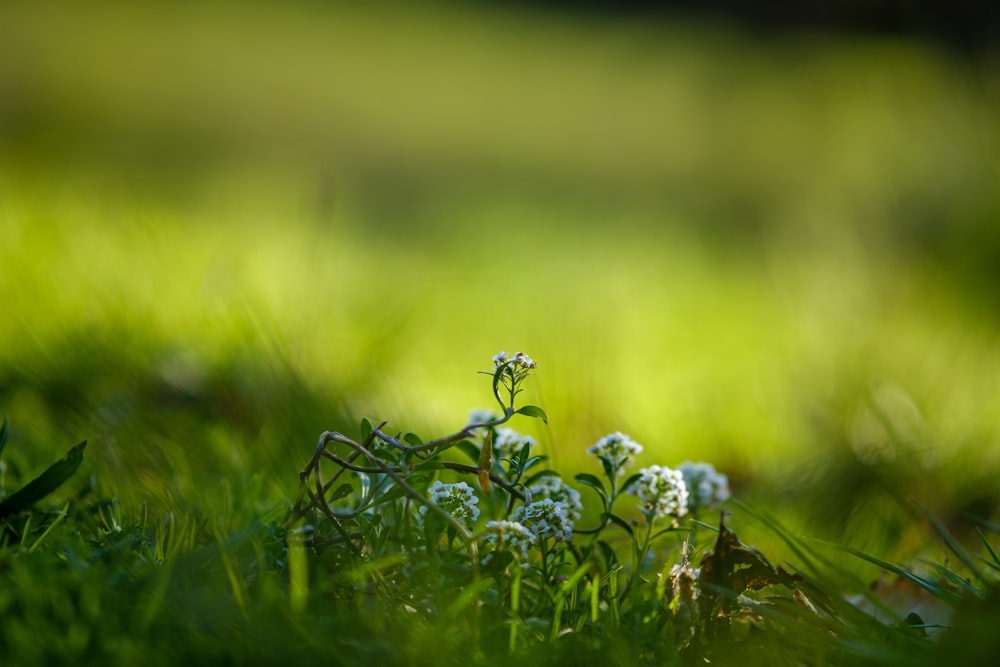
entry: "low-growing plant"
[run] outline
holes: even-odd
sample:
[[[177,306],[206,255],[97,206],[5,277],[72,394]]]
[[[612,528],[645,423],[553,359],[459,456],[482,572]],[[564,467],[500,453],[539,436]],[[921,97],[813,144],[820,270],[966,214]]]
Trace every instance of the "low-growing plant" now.
[[[288,569],[293,595],[305,609],[310,573],[323,572],[333,595],[370,596],[367,608],[390,614],[401,610],[430,624],[443,620],[464,628],[481,650],[513,652],[570,635],[597,642],[617,634],[631,633],[646,659],[680,658],[709,657],[723,638],[764,619],[749,594],[780,589],[791,604],[816,615],[826,595],[803,584],[802,576],[771,565],[761,554],[742,545],[721,520],[716,528],[699,518],[722,507],[730,496],[728,480],[710,464],[685,462],[675,468],[655,464],[631,473],[634,459],[644,449],[627,435],[615,432],[600,438],[586,451],[594,457],[600,473],[578,473],[573,480],[590,496],[588,502],[537,454],[534,439],[507,426],[516,415],[548,421],[545,411],[534,405],[518,406],[517,399],[536,365],[528,355],[499,353],[493,358],[492,393],[500,410],[476,410],[455,433],[426,441],[413,433],[389,431],[385,422],[362,421],[358,440],[338,432],[324,432],[300,476],[304,489],[283,527],[288,531]]]

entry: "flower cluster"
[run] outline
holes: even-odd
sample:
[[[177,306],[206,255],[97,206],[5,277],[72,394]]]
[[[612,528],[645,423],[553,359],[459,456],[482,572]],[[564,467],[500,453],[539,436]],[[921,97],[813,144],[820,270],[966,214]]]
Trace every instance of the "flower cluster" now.
[[[677,468],[682,475],[688,491],[688,509],[693,513],[697,513],[701,508],[709,509],[717,507],[730,497],[730,493],[728,479],[726,475],[717,472],[713,465],[706,463],[698,463],[684,462]]]
[[[491,409],[478,408],[471,411],[467,422],[467,426],[488,423],[498,421],[502,419],[502,415]]]
[[[502,427],[496,429],[493,444],[493,449],[496,456],[500,458],[511,458],[517,454],[525,445],[532,447],[537,443],[531,436],[521,434],[509,428]]]
[[[519,523],[531,532],[540,540],[551,538],[558,542],[572,540],[573,524],[562,504],[551,499],[543,499],[518,508],[511,514],[511,520]]]
[[[650,518],[669,516],[678,517],[684,516],[688,510],[688,492],[682,474],[665,466],[654,465],[640,470],[640,478],[629,488],[629,492],[637,496],[642,506],[642,511]]]
[[[617,432],[601,438],[586,451],[590,454],[595,455],[608,462],[617,475],[623,475],[625,468],[631,464],[635,455],[641,453],[643,448],[626,435]]]
[[[430,500],[450,514],[456,519],[470,525],[478,519],[481,510],[477,507],[479,499],[475,494],[473,489],[464,482],[445,484],[438,480],[429,488]],[[428,510],[427,506],[422,506],[418,509],[422,516],[425,516]]]
[[[523,563],[527,561],[529,548],[537,542],[534,533],[517,521],[489,521],[486,525],[486,531],[483,537],[484,544],[493,546],[495,553],[508,549]],[[489,562],[489,553],[483,562]]]
[[[511,358],[506,351],[501,351],[493,357],[494,368],[499,368],[502,366],[509,366],[514,367],[519,366],[526,369],[533,369],[537,367],[536,363],[527,355],[521,352],[516,352]]]
[[[464,427],[453,434],[425,442],[409,433],[402,443],[380,430],[373,432],[370,420],[362,421],[363,440],[359,443],[337,432],[324,431],[314,455],[300,475],[304,482],[315,482],[319,496],[296,504],[285,526],[299,526],[303,519],[326,516],[338,534],[329,538],[338,562],[352,556],[359,561],[390,556],[401,566],[387,571],[420,609],[425,589],[461,583],[462,571],[475,575],[479,565],[489,565],[482,572],[498,579],[510,572],[528,577],[525,588],[499,583],[480,604],[503,604],[507,595],[513,604],[523,595],[525,613],[546,615],[545,603],[564,604],[563,591],[581,590],[587,581],[597,606],[622,602],[645,581],[657,558],[654,541],[667,532],[689,530],[679,565],[662,570],[656,588],[660,606],[667,604],[674,615],[673,647],[698,649],[705,617],[699,601],[699,571],[690,565],[689,550],[701,548],[694,543],[696,521],[681,518],[721,504],[729,498],[729,480],[708,463],[684,463],[676,469],[655,464],[630,474],[644,447],[619,431],[603,436],[586,449],[603,474],[580,473],[574,478],[600,501],[587,513],[589,525],[573,530],[585,515],[581,494],[544,464],[548,457],[537,452],[536,439],[513,430],[508,423],[518,415],[548,422],[548,414],[537,405],[518,405],[524,381],[532,375],[537,365],[527,354],[500,352],[493,357],[493,369],[479,371],[490,378],[494,407],[472,410]],[[619,537],[630,543],[632,567],[620,591],[608,588],[605,595],[599,574],[613,565],[617,574],[618,548],[608,543]],[[288,530],[288,542],[313,546],[315,529],[308,527]],[[333,477],[321,477],[320,464],[326,456],[341,467]],[[334,484],[344,471],[358,472],[361,484]],[[449,460],[456,450],[469,457],[476,466]],[[367,482],[373,471],[385,471],[374,491]],[[553,636],[561,635],[565,627],[556,608]],[[449,483],[433,478],[437,470],[448,481],[461,474],[468,480]],[[580,567],[567,589],[566,566]],[[520,645],[512,624],[509,645],[512,652]],[[646,587],[639,598],[644,606],[653,587]],[[369,461],[363,466],[350,463],[362,455]],[[584,536],[585,545],[573,545],[574,536]],[[630,514],[646,519],[638,528]],[[343,507],[329,507],[340,500]]]
[[[564,511],[571,522],[577,522],[582,516],[583,506],[579,492],[565,483],[561,478],[554,476],[547,476],[542,478],[528,489],[531,499],[536,500],[550,499],[562,505]]]

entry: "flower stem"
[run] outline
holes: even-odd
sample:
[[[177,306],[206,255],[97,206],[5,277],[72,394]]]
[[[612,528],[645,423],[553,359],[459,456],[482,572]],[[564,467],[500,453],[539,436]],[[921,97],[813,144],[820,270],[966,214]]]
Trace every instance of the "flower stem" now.
[[[645,560],[649,550],[653,530],[654,514],[648,513],[646,519],[646,530],[641,547],[634,552],[635,558],[632,574],[629,585],[627,590],[630,591],[638,585],[641,572],[641,567]]]

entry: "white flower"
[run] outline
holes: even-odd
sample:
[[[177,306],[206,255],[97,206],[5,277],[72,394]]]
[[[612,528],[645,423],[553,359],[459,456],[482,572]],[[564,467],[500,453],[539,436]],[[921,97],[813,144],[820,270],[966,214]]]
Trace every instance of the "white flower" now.
[[[518,508],[511,514],[511,520],[521,524],[530,531],[540,540],[552,538],[558,542],[572,540],[573,523],[568,516],[562,504],[550,499],[543,499]]]
[[[526,369],[533,369],[538,366],[528,355],[522,352],[516,352],[512,358],[504,351],[500,351],[492,358],[494,368],[499,368],[503,366],[515,367],[519,366]]]
[[[468,419],[467,426],[492,422],[497,421],[503,417],[495,411],[487,408],[478,408],[471,411]]]
[[[640,477],[629,489],[629,493],[637,496],[642,506],[643,512],[652,518],[666,516],[682,517],[687,513],[688,493],[682,474],[665,466],[654,465],[640,470]]]
[[[602,438],[587,450],[587,453],[595,455],[609,462],[611,466],[619,476],[624,474],[624,469],[632,463],[634,456],[642,452],[642,446],[632,440],[627,435],[617,432]]]
[[[494,454],[500,458],[512,458],[526,445],[533,447],[536,443],[533,437],[520,434],[512,429],[506,427],[496,428],[493,444]]]
[[[554,476],[550,476],[542,478],[528,489],[532,500],[538,500],[549,499],[562,504],[567,517],[573,522],[577,521],[581,518],[583,507],[580,494],[577,490],[567,485],[561,478]]]
[[[514,356],[514,362],[519,365],[525,368],[532,369],[537,367],[536,363],[527,355],[521,352],[517,352]]]
[[[717,472],[713,465],[706,463],[698,463],[684,462],[678,468],[683,477],[689,493],[688,507],[691,512],[696,512],[704,507],[710,509],[717,507],[730,497],[729,485],[727,476]]]
[[[477,506],[479,499],[475,494],[473,489],[464,482],[449,484],[444,484],[437,479],[429,489],[430,500],[458,520],[468,524],[475,523],[481,511]],[[428,510],[427,506],[422,506],[418,509],[421,515],[426,515]]]
[[[486,532],[483,538],[484,544],[493,545],[495,553],[508,549],[523,563],[528,560],[528,549],[537,542],[535,535],[522,524],[515,521],[489,521],[486,525]],[[488,562],[488,555],[483,562]]]

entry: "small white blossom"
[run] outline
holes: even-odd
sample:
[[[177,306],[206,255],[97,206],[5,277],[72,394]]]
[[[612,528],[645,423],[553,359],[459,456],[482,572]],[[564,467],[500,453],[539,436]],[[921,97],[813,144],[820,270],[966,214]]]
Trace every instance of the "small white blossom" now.
[[[634,456],[642,452],[642,446],[635,442],[626,435],[617,432],[601,438],[586,451],[590,454],[595,455],[608,461],[619,476],[624,474],[624,470],[633,462]]]
[[[524,368],[533,369],[537,367],[536,363],[527,355],[521,352],[517,352],[514,356],[514,362]]]
[[[717,472],[713,465],[706,463],[698,463],[684,462],[678,468],[683,477],[689,493],[688,508],[692,513],[704,508],[710,509],[717,507],[730,497],[729,485],[727,476]]]
[[[582,516],[583,507],[580,494],[577,490],[567,485],[561,478],[554,476],[548,476],[542,478],[528,489],[532,500],[549,499],[561,503],[568,518],[573,522],[578,521]]]
[[[665,466],[654,465],[640,470],[640,478],[629,488],[629,493],[637,496],[645,513],[652,518],[666,516],[682,517],[687,513],[688,493],[682,474]]]
[[[551,538],[558,542],[572,540],[573,523],[569,518],[563,504],[549,499],[543,499],[518,508],[511,514],[511,520],[518,522],[530,531],[540,540]]]
[[[471,411],[467,422],[467,426],[497,421],[503,417],[500,414],[493,410],[485,408],[478,408]]]
[[[538,366],[528,355],[522,352],[517,352],[511,358],[506,351],[501,351],[492,358],[494,368],[499,368],[505,366],[509,366],[513,368],[519,367],[527,369],[534,369]]]
[[[528,549],[537,542],[534,533],[520,523],[513,521],[489,521],[486,525],[486,532],[483,538],[484,544],[493,545],[495,553],[508,549],[523,563],[528,561]],[[489,562],[489,553],[483,561]]]
[[[512,458],[527,444],[529,448],[535,446],[536,442],[534,438],[530,436],[521,434],[507,427],[501,427],[496,429],[493,443],[494,454],[500,458]]]
[[[437,479],[429,489],[430,500],[457,519],[467,524],[475,523],[481,511],[477,506],[479,499],[475,494],[473,489],[464,482],[445,484]],[[426,515],[428,510],[427,506],[420,506],[419,511],[422,516]]]

